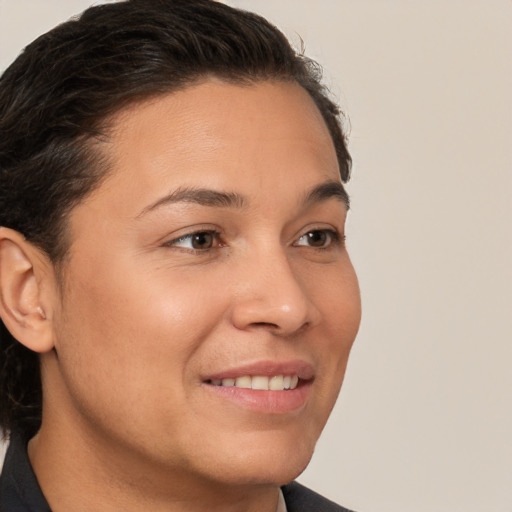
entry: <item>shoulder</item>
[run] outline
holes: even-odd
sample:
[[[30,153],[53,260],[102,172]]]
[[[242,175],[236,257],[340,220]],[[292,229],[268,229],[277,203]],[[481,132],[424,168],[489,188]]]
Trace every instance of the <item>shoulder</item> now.
[[[283,495],[286,503],[288,512],[352,512],[347,509],[342,507],[331,501],[323,497],[317,493],[295,482],[290,483],[282,487]]]

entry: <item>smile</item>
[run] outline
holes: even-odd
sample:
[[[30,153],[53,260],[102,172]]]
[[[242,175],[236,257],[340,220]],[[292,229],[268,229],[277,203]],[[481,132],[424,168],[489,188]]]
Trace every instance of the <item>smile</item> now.
[[[229,387],[234,387],[246,389],[269,391],[278,391],[293,390],[298,387],[299,379],[298,375],[284,375],[266,376],[260,375],[250,376],[247,375],[234,378],[212,379],[206,382],[214,386]]]

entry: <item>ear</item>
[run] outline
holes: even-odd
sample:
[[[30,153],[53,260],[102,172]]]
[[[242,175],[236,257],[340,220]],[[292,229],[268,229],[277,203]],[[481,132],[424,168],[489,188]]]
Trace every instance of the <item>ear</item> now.
[[[31,350],[40,353],[49,352],[53,347],[53,333],[51,323],[51,303],[48,290],[54,288],[48,281],[54,278],[53,266],[47,257],[37,248],[30,243],[18,232],[8,228],[0,227],[0,315],[6,327],[17,340]]]

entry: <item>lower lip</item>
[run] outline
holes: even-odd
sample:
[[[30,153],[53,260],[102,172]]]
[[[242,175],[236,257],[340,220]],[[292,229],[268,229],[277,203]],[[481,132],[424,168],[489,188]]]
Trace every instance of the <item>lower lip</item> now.
[[[243,407],[256,412],[270,414],[283,414],[295,411],[301,408],[305,405],[311,386],[312,381],[302,381],[297,388],[292,390],[278,391],[255,390],[246,388],[217,386],[208,384],[203,384],[207,389],[218,396],[223,398]]]

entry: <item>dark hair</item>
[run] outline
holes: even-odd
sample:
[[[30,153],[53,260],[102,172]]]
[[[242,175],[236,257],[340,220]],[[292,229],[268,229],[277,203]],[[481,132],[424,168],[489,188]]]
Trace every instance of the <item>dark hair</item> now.
[[[292,49],[284,35],[266,20],[252,13],[235,9],[213,0],[129,0],[121,2],[95,6],[37,39],[26,48],[0,79],[0,225],[16,230],[46,253],[55,265],[63,263],[68,247],[66,232],[66,216],[75,205],[98,186],[108,171],[108,165],[96,149],[108,132],[108,119],[128,104],[180,89],[209,76],[215,76],[233,83],[249,83],[262,80],[297,82],[308,92],[316,104],[330,132],[337,154],[342,182],[349,180],[351,161],[339,120],[340,113],[321,84],[321,71],[318,65]],[[16,428],[34,434],[41,422],[42,395],[38,356],[15,340],[1,322],[0,329],[0,427],[5,431]]]

